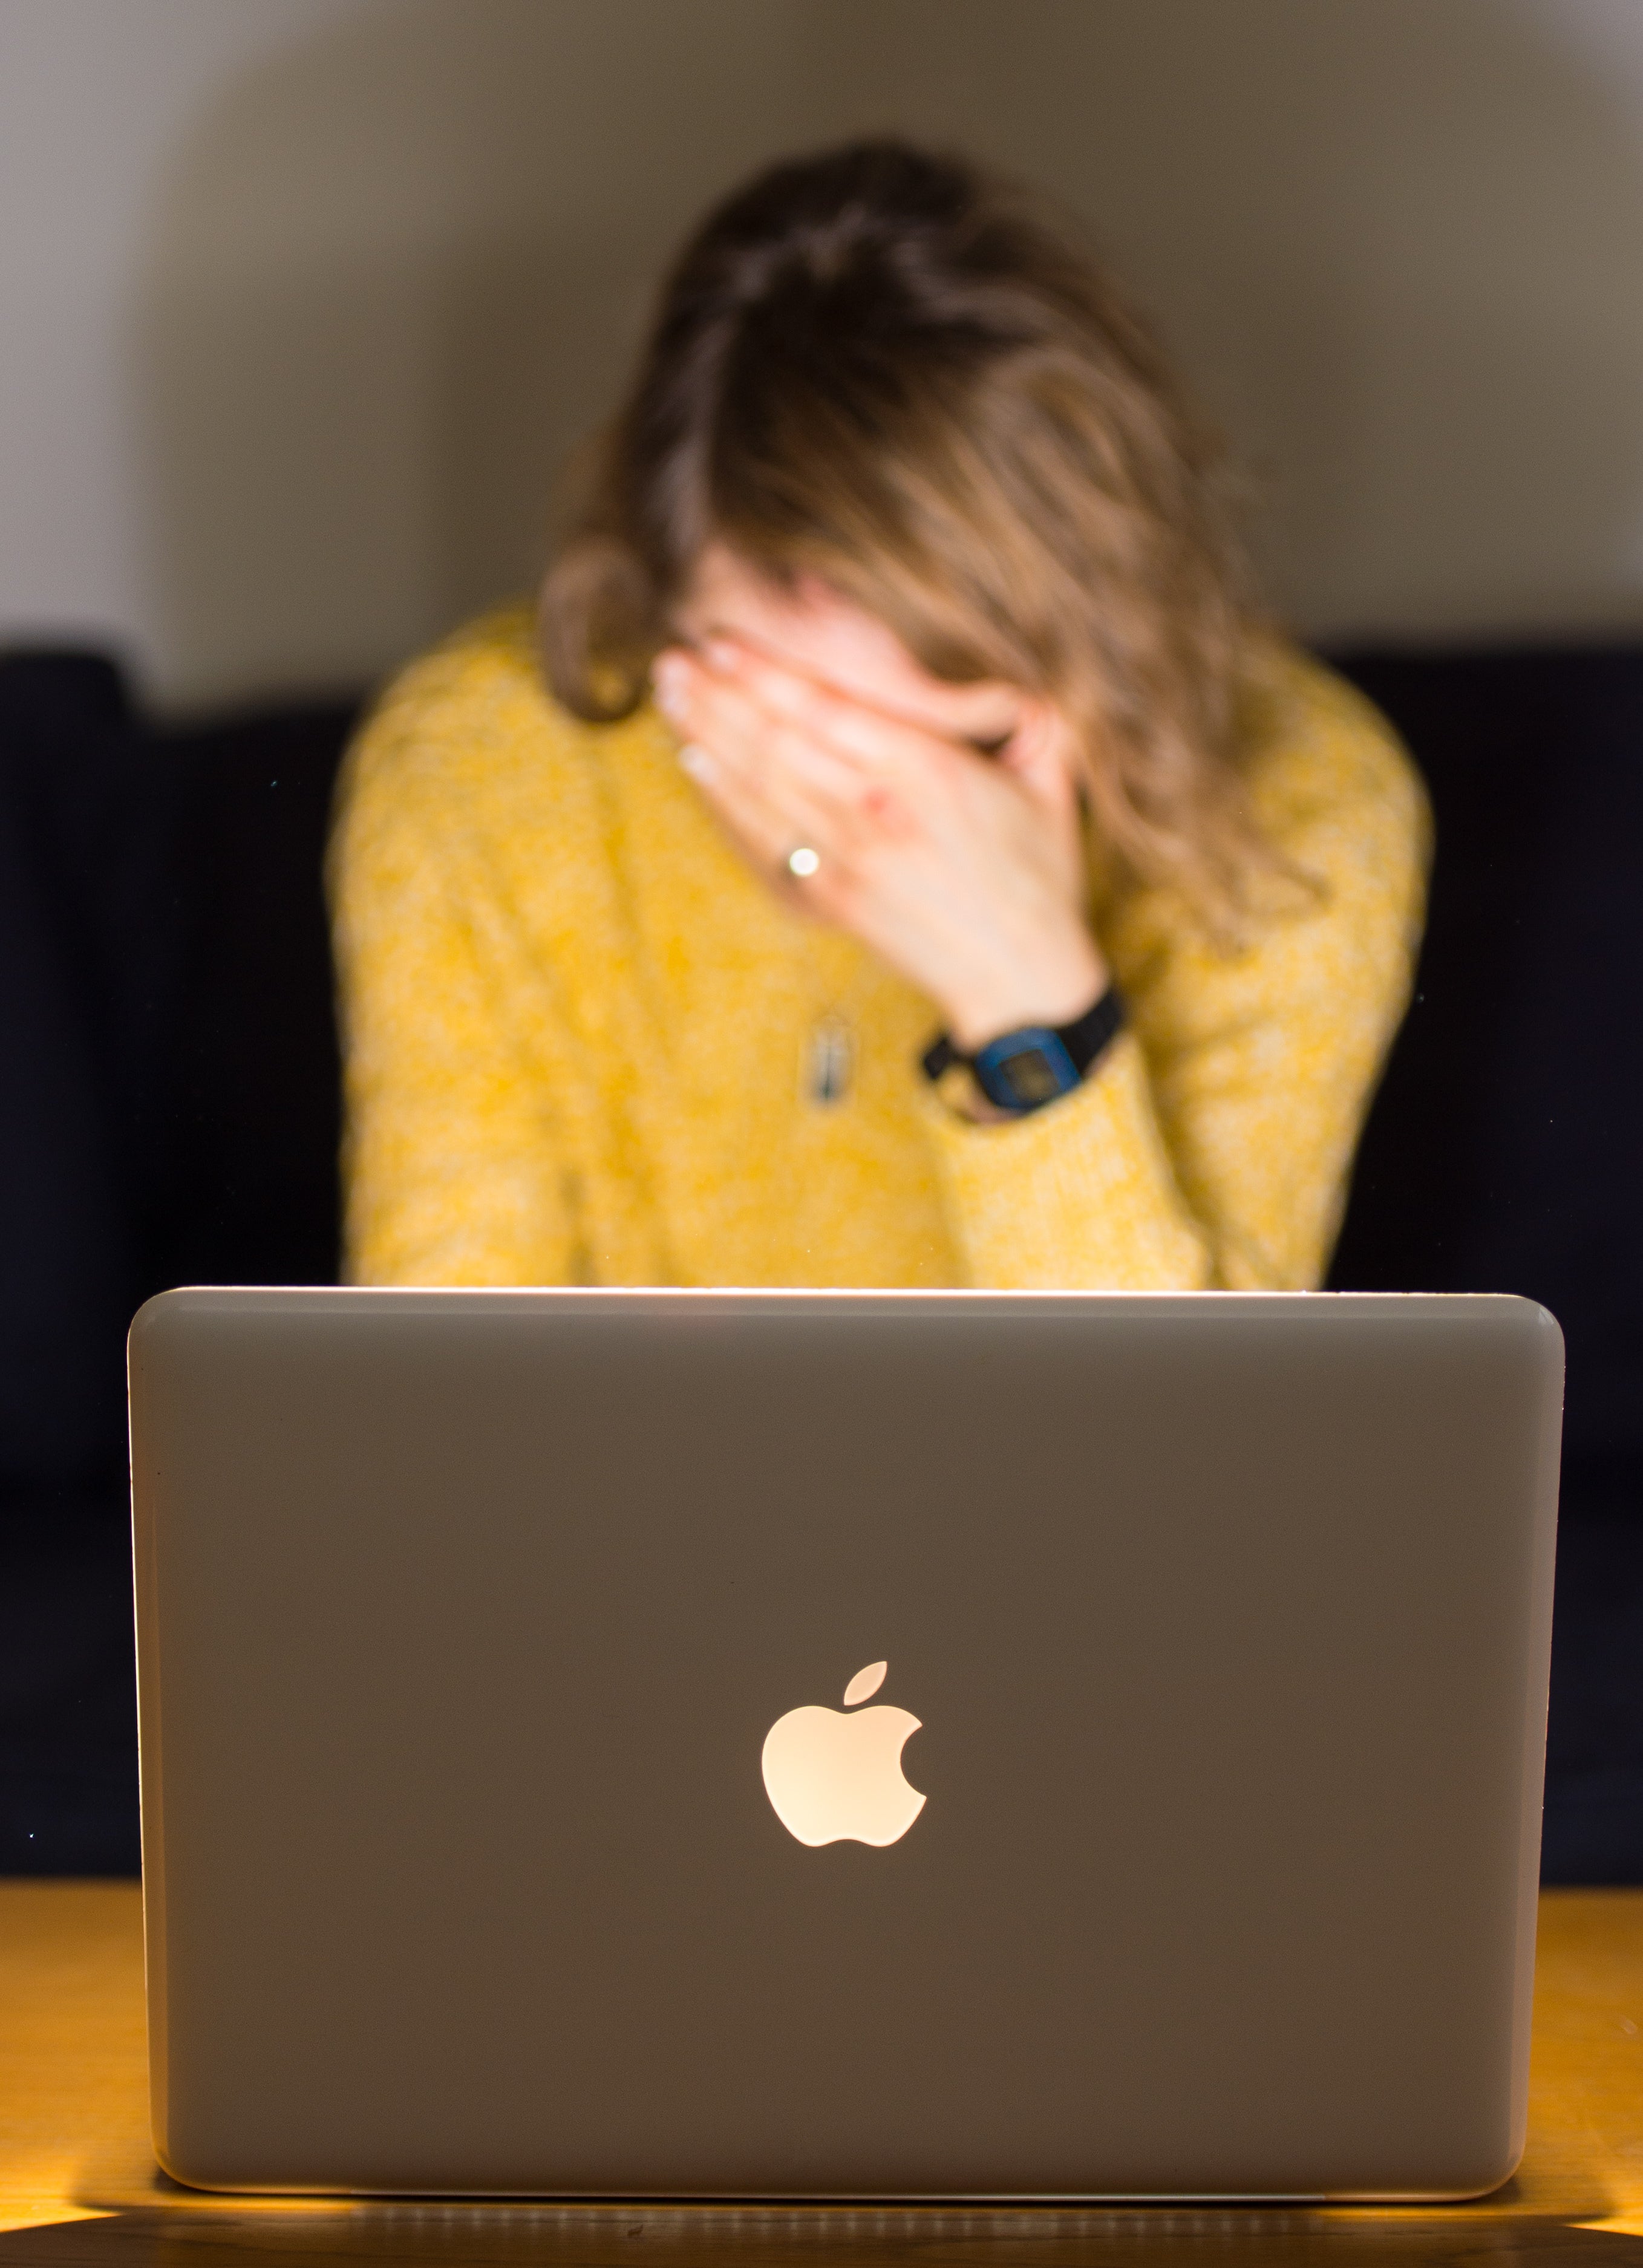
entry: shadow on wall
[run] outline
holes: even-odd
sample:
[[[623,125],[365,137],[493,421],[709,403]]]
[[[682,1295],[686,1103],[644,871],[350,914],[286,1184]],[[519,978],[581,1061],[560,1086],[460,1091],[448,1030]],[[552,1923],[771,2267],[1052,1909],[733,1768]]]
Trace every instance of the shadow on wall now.
[[[1314,636],[1595,629],[1635,620],[1643,565],[1643,299],[1634,282],[1643,210],[1643,152],[1599,78],[1496,0],[703,0],[662,7],[650,0],[348,0],[335,26],[264,63],[193,128],[160,201],[133,320],[151,576],[162,597],[161,693],[184,702],[365,678],[535,572],[561,460],[610,401],[635,344],[654,270],[708,198],[769,155],[884,126],[965,146],[1044,182],[1090,220],[1268,491],[1261,547],[1278,603]]]

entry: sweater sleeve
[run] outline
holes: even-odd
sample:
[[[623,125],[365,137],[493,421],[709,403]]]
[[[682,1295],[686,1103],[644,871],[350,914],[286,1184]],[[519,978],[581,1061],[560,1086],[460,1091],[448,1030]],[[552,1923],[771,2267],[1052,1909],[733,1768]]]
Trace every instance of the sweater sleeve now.
[[[1426,800],[1412,769],[1378,714],[1330,674],[1295,659],[1274,715],[1274,740],[1251,773],[1257,814],[1273,844],[1316,888],[1305,909],[1271,917],[1241,951],[1217,952],[1161,891],[1136,892],[1101,924],[1103,946],[1126,1001],[1130,1024],[1078,1092],[1017,1122],[975,1126],[930,1103],[937,1148],[971,1284],[993,1288],[1308,1289],[1322,1281],[1341,1214],[1353,1148],[1374,1082],[1407,1000],[1422,918],[1428,837]]]
[[[566,1167],[532,1058],[524,999],[497,951],[495,887],[464,818],[463,759],[484,725],[452,663],[436,656],[408,674],[367,722],[347,758],[328,874],[346,1061],[345,1250],[348,1279],[371,1285],[563,1284],[576,1273]]]

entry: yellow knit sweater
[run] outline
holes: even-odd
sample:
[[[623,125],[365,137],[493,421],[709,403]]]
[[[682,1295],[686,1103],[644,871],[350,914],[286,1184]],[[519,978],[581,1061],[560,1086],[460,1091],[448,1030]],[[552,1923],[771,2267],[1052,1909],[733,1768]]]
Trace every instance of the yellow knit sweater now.
[[[1203,941],[1168,891],[1091,884],[1093,920],[1127,1005],[1129,1025],[1079,1091],[1018,1122],[979,1127],[950,1114],[916,1064],[939,1020],[930,1002],[851,940],[786,910],[726,844],[654,713],[596,729],[565,716],[543,691],[523,608],[481,621],[403,673],[360,733],[345,777],[331,869],[347,1055],[347,1243],[352,1279],[372,1284],[1308,1287],[1320,1279],[1337,1223],[1360,1117],[1406,998],[1422,909],[1428,826],[1418,782],[1382,719],[1338,678],[1282,647],[1249,722],[1251,789],[1268,836],[1324,887],[1317,909],[1272,922],[1230,958]],[[843,1037],[850,1076],[839,1100],[815,1098],[818,1027]]]

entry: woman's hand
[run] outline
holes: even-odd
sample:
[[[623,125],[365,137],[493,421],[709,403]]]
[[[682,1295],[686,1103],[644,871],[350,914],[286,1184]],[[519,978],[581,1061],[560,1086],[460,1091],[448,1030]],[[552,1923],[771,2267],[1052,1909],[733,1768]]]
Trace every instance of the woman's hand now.
[[[1106,986],[1106,969],[1087,922],[1076,767],[1069,730],[1048,704],[1028,701],[1009,743],[994,757],[863,704],[732,640],[712,639],[697,652],[670,648],[654,668],[659,703],[686,744],[681,758],[734,839],[777,889],[860,939],[940,1005],[956,1044],[969,1051],[1023,1024],[1065,1024],[1084,1012]],[[817,855],[814,872],[796,881],[787,860],[801,846]]]

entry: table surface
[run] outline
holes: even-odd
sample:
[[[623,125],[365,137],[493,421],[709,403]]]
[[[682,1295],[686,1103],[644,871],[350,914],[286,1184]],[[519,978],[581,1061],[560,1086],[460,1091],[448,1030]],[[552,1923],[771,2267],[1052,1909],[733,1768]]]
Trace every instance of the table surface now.
[[[268,2253],[385,2262],[427,2258],[523,2265],[537,2257],[570,2268],[620,2259],[733,2260],[749,2268],[807,2257],[827,2268],[860,2260],[1028,2268],[1235,2257],[1244,2263],[1532,2262],[1542,2268],[1643,2261],[1643,1891],[1549,1891],[1541,1901],[1529,2146],[1520,2173],[1491,2199],[1438,2208],[906,2208],[564,2205],[524,2202],[230,2198],[183,2190],[158,2171],[149,2150],[139,1890],[131,1884],[0,1882],[0,2268],[276,2268]]]

